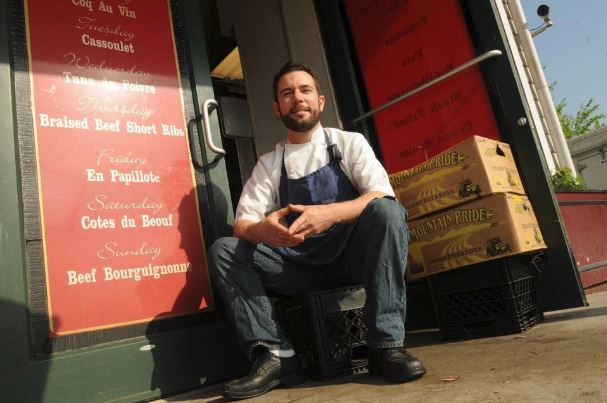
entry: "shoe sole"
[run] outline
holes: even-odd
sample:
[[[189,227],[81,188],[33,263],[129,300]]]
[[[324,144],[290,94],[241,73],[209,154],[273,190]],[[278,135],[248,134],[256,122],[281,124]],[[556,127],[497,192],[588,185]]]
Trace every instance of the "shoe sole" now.
[[[422,369],[412,372],[406,374],[401,376],[394,376],[394,374],[389,375],[385,375],[381,373],[382,372],[377,370],[369,369],[369,374],[372,376],[381,377],[388,382],[393,383],[403,383],[413,381],[420,378],[426,374],[426,369]]]
[[[289,376],[285,377],[278,380],[273,381],[261,388],[246,392],[235,392],[225,391],[223,396],[235,400],[246,399],[256,397],[264,394],[281,385],[288,387],[294,386],[302,383],[306,380],[303,374],[296,374]]]

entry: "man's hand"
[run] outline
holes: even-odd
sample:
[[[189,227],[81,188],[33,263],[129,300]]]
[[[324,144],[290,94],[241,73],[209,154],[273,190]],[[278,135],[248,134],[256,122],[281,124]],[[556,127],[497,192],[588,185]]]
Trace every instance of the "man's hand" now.
[[[304,241],[304,236],[299,234],[292,234],[289,230],[280,220],[286,216],[290,211],[289,207],[285,207],[268,215],[261,223],[259,230],[264,234],[265,242],[273,246],[280,246],[293,247]]]
[[[300,213],[300,215],[289,228],[288,232],[293,235],[300,235],[305,238],[325,232],[337,222],[334,212],[334,205],[295,205],[289,204],[288,209],[293,212]]]
[[[254,243],[258,243],[263,242],[275,247],[293,247],[303,242],[304,236],[300,234],[291,234],[286,226],[280,220],[284,218],[290,211],[287,206],[266,216],[264,220],[255,223],[244,220],[240,220],[235,223],[234,232],[235,237],[245,239]]]
[[[305,238],[325,232],[335,224],[351,222],[356,219],[371,200],[375,198],[384,197],[384,193],[372,191],[364,194],[355,199],[349,201],[322,205],[295,205],[291,204],[267,216],[261,221],[257,222],[241,219],[236,221],[234,225],[234,236],[255,243],[263,242],[275,246],[293,247],[303,242]],[[280,222],[289,212],[300,213],[300,215],[289,228]]]
[[[355,199],[343,202],[334,203],[323,205],[295,205],[291,204],[286,206],[293,212],[302,214],[297,218],[289,228],[289,233],[294,235],[298,234],[307,237],[325,232],[336,224],[351,222],[358,218],[363,210],[371,200],[385,196],[382,192],[373,191],[364,194]]]

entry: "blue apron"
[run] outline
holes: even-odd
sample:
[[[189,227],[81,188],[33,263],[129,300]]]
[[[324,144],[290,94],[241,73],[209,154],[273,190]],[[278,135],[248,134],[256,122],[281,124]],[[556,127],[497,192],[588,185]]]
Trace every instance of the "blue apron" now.
[[[342,158],[340,151],[335,144],[331,144],[328,134],[325,129],[324,133],[331,162],[319,169],[303,177],[296,179],[288,179],[283,158],[279,190],[281,209],[289,204],[312,205],[328,204],[356,199],[360,194],[340,167],[339,162]],[[297,263],[315,266],[325,265],[334,262],[343,250],[355,223],[336,224],[323,233],[309,237],[302,243],[292,248],[286,247],[274,247],[273,249],[286,259]],[[289,227],[299,217],[300,213],[290,213],[285,217]]]

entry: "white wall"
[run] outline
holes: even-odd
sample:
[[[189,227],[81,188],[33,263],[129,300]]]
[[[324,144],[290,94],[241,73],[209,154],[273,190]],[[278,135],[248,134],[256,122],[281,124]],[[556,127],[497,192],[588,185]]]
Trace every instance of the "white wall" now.
[[[579,175],[581,175],[587,188],[595,190],[607,190],[607,126],[606,126],[591,133],[568,140],[569,149]]]

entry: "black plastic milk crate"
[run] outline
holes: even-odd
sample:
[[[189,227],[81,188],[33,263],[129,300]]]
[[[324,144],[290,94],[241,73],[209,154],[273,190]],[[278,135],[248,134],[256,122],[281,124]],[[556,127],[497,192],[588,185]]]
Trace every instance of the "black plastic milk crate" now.
[[[533,271],[533,255],[521,255],[481,263],[467,267],[442,273],[429,277],[430,284],[440,330],[445,339],[456,339],[493,336],[524,332],[543,320],[543,313],[538,301]]]
[[[366,295],[363,287],[346,287],[310,293],[302,296],[273,300],[276,316],[296,352],[302,355],[307,372],[311,377],[324,380],[331,379],[359,372],[367,368],[366,349],[366,327],[363,320],[363,309]]]

